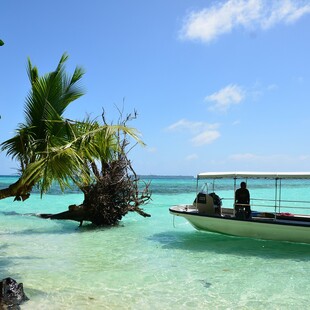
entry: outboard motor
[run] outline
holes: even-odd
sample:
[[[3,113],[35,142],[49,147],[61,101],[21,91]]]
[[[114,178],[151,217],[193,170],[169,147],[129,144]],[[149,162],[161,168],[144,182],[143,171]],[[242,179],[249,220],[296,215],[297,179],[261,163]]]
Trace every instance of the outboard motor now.
[[[193,205],[197,207],[199,214],[212,215],[216,214],[215,213],[213,198],[209,195],[205,193],[201,192],[200,192],[195,199]]]
[[[221,210],[222,202],[219,196],[214,193],[207,194],[203,192],[199,192],[193,204],[197,207],[198,211],[200,214],[211,215],[221,215]]]

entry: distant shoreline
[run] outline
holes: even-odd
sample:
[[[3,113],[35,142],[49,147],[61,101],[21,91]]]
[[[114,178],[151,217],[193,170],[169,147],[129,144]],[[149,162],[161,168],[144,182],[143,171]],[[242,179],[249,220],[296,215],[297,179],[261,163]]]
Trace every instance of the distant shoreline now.
[[[155,175],[152,174],[148,175],[138,175],[139,178],[151,178],[161,179],[173,178],[188,179],[192,179],[196,178],[194,176],[184,175]],[[0,175],[0,177],[19,177],[19,175]]]
[[[173,178],[174,179],[178,178],[183,179],[192,179],[196,178],[194,176],[178,175],[137,175],[141,178],[146,178],[167,179],[171,178],[171,179]]]
[[[0,177],[19,177],[19,175],[0,175]]]

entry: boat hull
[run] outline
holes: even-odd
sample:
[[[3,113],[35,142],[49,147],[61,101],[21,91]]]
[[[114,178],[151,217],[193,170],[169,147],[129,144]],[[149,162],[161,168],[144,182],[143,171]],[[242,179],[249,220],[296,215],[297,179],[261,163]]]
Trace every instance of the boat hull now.
[[[272,218],[267,221],[251,220],[241,220],[234,218],[202,215],[193,210],[189,210],[185,207],[176,206],[169,209],[171,214],[183,217],[194,227],[198,230],[200,230],[236,236],[270,240],[284,241],[306,243],[310,243],[310,223],[293,221],[280,220],[274,221]]]

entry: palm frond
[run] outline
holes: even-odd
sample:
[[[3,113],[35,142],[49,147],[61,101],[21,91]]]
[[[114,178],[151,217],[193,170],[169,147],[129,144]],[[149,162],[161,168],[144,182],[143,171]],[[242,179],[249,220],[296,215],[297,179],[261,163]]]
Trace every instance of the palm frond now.
[[[129,137],[137,143],[144,145],[137,130],[126,126],[126,122],[130,119],[130,115],[117,125],[107,125],[103,118],[103,126],[98,121],[87,118],[81,122],[66,120],[63,115],[68,105],[84,94],[79,84],[84,74],[84,70],[80,67],[76,67],[72,75],[68,75],[65,71],[65,64],[69,56],[65,53],[61,58],[55,70],[42,76],[38,75],[38,70],[28,58],[28,74],[31,84],[31,88],[25,100],[25,122],[18,128],[14,137],[0,144],[1,149],[6,151],[8,155],[20,162],[22,174],[22,181],[26,184],[38,184],[42,193],[48,190],[54,181],[58,182],[62,190],[74,182],[80,184],[91,184],[93,176],[95,161],[99,161],[103,165],[116,159],[124,150],[122,143]]]

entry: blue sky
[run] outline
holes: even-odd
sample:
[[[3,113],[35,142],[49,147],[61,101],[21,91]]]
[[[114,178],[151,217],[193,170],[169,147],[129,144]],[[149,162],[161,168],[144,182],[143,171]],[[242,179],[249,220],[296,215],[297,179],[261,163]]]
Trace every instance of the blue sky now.
[[[136,147],[129,155],[138,174],[175,175],[195,175],[199,172],[212,171],[310,171],[310,145],[307,140],[310,126],[310,1],[286,0],[247,0],[206,1],[196,0],[147,1],[55,0],[51,1],[31,0],[26,1],[2,0],[0,4],[0,37],[6,44],[0,48],[0,100],[1,104],[0,135],[1,142],[11,137],[18,123],[22,123],[25,98],[30,88],[26,70],[27,56],[42,74],[53,70],[64,52],[70,55],[66,71],[72,72],[77,64],[87,70],[82,82],[86,94],[71,105],[65,113],[69,119],[83,119],[87,113],[94,117],[100,116],[103,107],[109,119],[116,121],[118,117],[116,106],[129,113],[135,108],[139,113],[138,119],[130,124],[141,132],[146,148]],[[15,174],[16,164],[0,152],[0,174]]]

